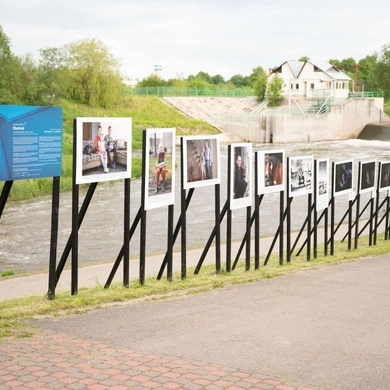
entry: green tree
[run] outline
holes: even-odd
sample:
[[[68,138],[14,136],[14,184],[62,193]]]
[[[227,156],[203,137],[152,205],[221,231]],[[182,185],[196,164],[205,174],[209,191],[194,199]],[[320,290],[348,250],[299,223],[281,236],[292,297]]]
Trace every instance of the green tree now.
[[[232,76],[230,80],[228,81],[231,83],[236,87],[239,88],[247,86],[247,77],[245,77],[240,74],[235,74],[237,75]]]
[[[377,54],[372,54],[374,55],[367,56],[359,61],[359,71],[358,76],[359,74],[358,82],[361,90],[370,91],[376,91],[380,89],[380,82],[379,84],[376,75],[377,69]]]
[[[100,40],[96,38],[90,38],[65,45],[67,74],[69,81],[68,91],[71,98],[90,105],[99,107],[108,108],[113,108],[122,95],[122,76],[119,70],[119,62],[110,52],[104,43]]]
[[[0,25],[0,104],[17,104],[22,102],[20,96],[21,76],[20,60],[11,53],[10,41],[7,35],[3,31],[2,27]]]
[[[384,93],[385,99],[390,99],[390,44],[388,44],[383,46],[381,51],[378,56],[378,60],[376,70],[376,77],[378,81],[380,86]]]
[[[248,86],[254,88],[256,83],[257,83],[259,78],[261,78],[263,79],[266,74],[266,73],[262,67],[260,65],[252,70],[252,74],[248,77],[247,82]]]
[[[63,48],[54,48],[39,49],[40,58],[39,56],[39,77],[42,89],[44,100],[48,101],[53,105],[56,98],[62,98],[67,96],[68,86],[68,77],[66,77],[67,72],[66,63],[66,55]]]
[[[212,84],[212,80],[211,76],[208,73],[201,71],[199,72],[198,73],[195,78],[199,78],[203,79],[206,83],[211,84]]]
[[[284,88],[283,80],[279,75],[275,73],[273,77],[268,81],[266,93],[266,97],[269,99],[270,105],[274,106],[278,105],[283,98],[282,91],[283,93],[283,86]]]
[[[225,82],[224,78],[219,74],[216,75],[211,77],[211,83],[215,85],[223,85]]]
[[[20,59],[21,73],[21,78],[22,82],[20,86],[19,95],[21,100],[24,104],[33,105],[43,104],[42,93],[42,89],[39,80],[38,67],[34,58],[32,54],[28,54]]]
[[[141,80],[137,85],[137,87],[154,87],[165,86],[169,84],[157,74],[152,74],[147,77]]]
[[[267,85],[267,75],[264,73],[258,76],[256,80],[253,84],[253,88],[258,101],[262,101],[266,97]]]
[[[307,56],[303,56],[297,60],[300,62],[305,62],[310,60],[311,59]]]
[[[211,84],[209,83],[201,77],[195,77],[188,80],[188,86],[191,87],[202,88],[206,88],[211,86]]]

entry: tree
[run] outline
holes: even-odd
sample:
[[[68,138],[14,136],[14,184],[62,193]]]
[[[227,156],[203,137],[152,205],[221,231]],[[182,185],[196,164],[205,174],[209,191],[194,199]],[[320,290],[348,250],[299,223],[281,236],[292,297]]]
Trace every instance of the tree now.
[[[378,57],[378,61],[376,69],[376,77],[379,83],[378,84],[384,92],[385,99],[390,99],[390,44],[382,46],[382,50]]]
[[[21,103],[20,95],[19,95],[21,83],[20,70],[20,63],[17,57],[12,54],[10,46],[10,41],[7,35],[3,31],[2,27],[0,25],[0,104],[14,104]]]
[[[247,77],[245,77],[240,74],[235,74],[237,75],[232,76],[230,80],[228,81],[231,82],[235,87],[240,88],[246,86],[247,86]]]
[[[274,106],[278,105],[283,98],[282,91],[283,93],[283,86],[284,88],[283,80],[279,75],[275,73],[267,85],[266,96],[269,100],[270,101],[270,105]]]
[[[67,95],[68,87],[68,79],[66,76],[66,55],[63,48],[54,48],[39,49],[40,58],[39,56],[39,76],[44,99],[49,101],[53,105],[55,98],[65,97]]]
[[[20,59],[21,77],[22,82],[20,87],[19,94],[21,100],[24,104],[33,105],[43,104],[42,93],[42,88],[40,82],[39,83],[38,67],[32,55],[33,54],[28,54]]]
[[[256,80],[253,84],[254,91],[258,101],[260,102],[261,101],[265,99],[267,88],[267,75],[264,73],[258,76]]]
[[[377,69],[377,54],[370,55],[372,56],[367,56],[359,61],[359,78],[358,80],[360,87],[366,91],[375,91],[380,89],[380,84],[377,79],[376,75]]]
[[[223,85],[225,82],[224,78],[219,74],[218,74],[214,76],[212,76],[211,81],[212,84],[217,85]]]
[[[101,40],[94,38],[90,38],[65,45],[66,57],[67,75],[69,79],[68,93],[71,98],[90,105],[106,108],[110,108],[115,105],[122,95],[122,77],[119,70],[119,61],[115,59],[108,49]]]
[[[198,73],[195,78],[199,78],[203,79],[206,83],[211,84],[212,84],[212,80],[211,76],[208,73],[201,71],[199,72]]]
[[[157,74],[152,74],[147,77],[141,80],[142,81],[137,84],[137,87],[154,87],[165,86],[169,84]]]
[[[266,73],[262,67],[260,65],[252,70],[252,74],[248,77],[247,82],[248,86],[252,87],[253,89],[255,86],[255,82],[256,84],[259,78],[259,77],[263,78],[262,76],[266,75]]]
[[[310,60],[311,59],[307,56],[303,56],[297,60],[300,62],[305,62]]]

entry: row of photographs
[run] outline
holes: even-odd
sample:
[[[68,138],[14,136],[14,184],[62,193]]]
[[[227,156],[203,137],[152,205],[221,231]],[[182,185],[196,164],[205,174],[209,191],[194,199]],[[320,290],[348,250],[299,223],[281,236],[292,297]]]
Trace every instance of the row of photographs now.
[[[76,122],[77,139],[76,184],[131,178],[131,155],[132,134],[131,118],[78,118]],[[317,210],[326,209],[330,196],[330,182],[329,178],[330,166],[329,159],[321,159],[314,161],[313,156],[289,157],[288,162],[289,171],[287,181],[285,177],[285,153],[282,149],[281,150],[257,151],[255,155],[258,175],[257,180],[257,194],[280,192],[288,185],[288,196],[292,197],[312,193],[315,187]],[[144,194],[144,208],[149,209],[174,204],[175,173],[175,128],[170,128],[146,129],[143,155],[148,157],[145,162]],[[183,170],[183,189],[221,184],[220,146],[218,136],[182,136]],[[252,143],[236,143],[229,146],[229,158],[230,180],[229,196],[231,209],[251,206],[254,192],[252,150]],[[337,196],[353,192],[353,160],[334,163],[333,195]],[[359,193],[375,190],[377,173],[375,160],[361,162]],[[380,190],[390,190],[390,162],[383,162],[380,171]],[[314,183],[314,168],[317,168],[316,183]]]

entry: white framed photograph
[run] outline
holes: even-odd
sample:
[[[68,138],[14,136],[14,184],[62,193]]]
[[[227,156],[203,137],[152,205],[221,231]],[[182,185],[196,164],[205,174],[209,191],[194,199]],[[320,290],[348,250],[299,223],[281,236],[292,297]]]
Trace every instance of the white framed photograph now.
[[[353,192],[353,160],[344,161],[338,162],[334,164],[334,184],[333,182],[334,197]]]
[[[258,186],[258,195],[261,194],[277,192],[283,191],[285,186],[284,177],[284,157],[285,153],[284,150],[274,150],[270,151],[257,151],[256,154],[257,158]]]
[[[145,163],[145,194],[144,205],[146,210],[174,204],[175,184],[175,128],[152,128],[145,130],[144,136],[146,137],[146,149],[144,153]]]
[[[328,158],[321,159],[316,159],[316,173],[317,171],[316,178],[316,212],[327,208],[329,204],[330,193],[329,166],[330,163]]]
[[[360,193],[364,193],[369,192],[375,190],[376,186],[376,160],[372,160],[370,161],[361,162],[360,167],[361,165],[360,178],[360,186],[359,191]]]
[[[304,195],[312,193],[313,189],[313,156],[300,156],[298,157],[290,157],[288,166],[289,168],[289,197]]]
[[[238,143],[230,145],[230,160],[229,162],[231,175],[230,180],[230,209],[236,209],[244,207],[248,207],[252,205],[253,190],[252,169],[252,143]]]
[[[76,135],[77,139],[76,162],[76,184],[88,183],[130,178],[131,177],[132,131],[132,118],[82,117],[76,119]]]
[[[220,142],[218,136],[190,136],[182,137],[183,153],[183,188],[186,189],[220,184],[221,177],[220,156]]]

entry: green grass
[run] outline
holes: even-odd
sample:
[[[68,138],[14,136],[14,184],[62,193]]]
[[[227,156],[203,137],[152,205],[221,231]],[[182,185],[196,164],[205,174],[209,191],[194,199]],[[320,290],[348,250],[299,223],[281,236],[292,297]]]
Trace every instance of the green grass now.
[[[95,287],[89,288],[81,288],[76,296],[71,296],[69,292],[58,293],[53,301],[44,296],[29,297],[0,302],[0,339],[8,336],[21,337],[30,336],[33,332],[33,328],[25,321],[44,316],[49,317],[83,313],[110,305],[133,300],[158,300],[210,291],[229,286],[261,281],[267,279],[301,272],[314,271],[326,266],[336,266],[343,263],[355,261],[356,258],[370,257],[390,253],[390,241],[379,238],[375,246],[368,246],[368,237],[362,237],[359,241],[358,249],[349,251],[346,242],[335,242],[335,256],[323,256],[323,246],[318,246],[318,258],[306,261],[306,253],[293,257],[290,263],[279,264],[278,254],[272,255],[267,266],[263,266],[263,258],[259,270],[253,270],[253,259],[251,259],[251,270],[245,272],[243,259],[240,260],[235,270],[229,273],[224,270],[218,275],[215,271],[215,265],[203,266],[198,275],[193,274],[194,269],[188,269],[186,280],[180,280],[180,273],[175,273],[172,282],[165,280],[157,281],[155,277],[147,278],[144,285],[140,285],[138,280],[133,280],[128,288],[124,288],[121,283],[114,283],[109,289],[105,289],[97,283]]]
[[[11,270],[4,270],[1,274],[2,277],[12,276],[15,275],[15,271],[10,269]]]
[[[73,135],[73,120],[79,117],[132,117],[132,150],[142,150],[142,131],[147,128],[176,128],[176,135],[218,134],[220,131],[205,122],[191,119],[181,114],[175,109],[165,104],[158,98],[154,96],[125,96],[114,109],[95,108],[74,102],[65,100],[58,102],[57,106],[61,106],[63,110],[63,146],[62,173],[60,181],[60,191],[70,191],[72,187]],[[52,177],[39,179],[14,181],[9,197],[12,200],[23,200],[51,194],[52,190]],[[132,178],[142,177],[142,161],[140,157],[132,157]],[[3,181],[0,185],[0,192],[4,185]]]

